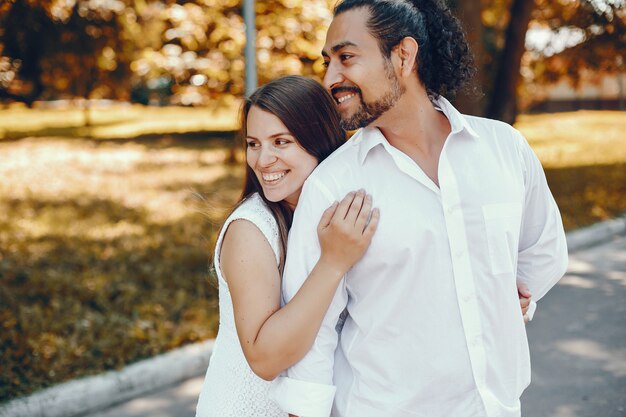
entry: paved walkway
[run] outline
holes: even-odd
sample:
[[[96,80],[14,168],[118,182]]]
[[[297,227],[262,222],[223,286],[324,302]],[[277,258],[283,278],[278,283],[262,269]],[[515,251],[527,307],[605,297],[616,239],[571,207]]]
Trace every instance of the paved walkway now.
[[[533,322],[529,324],[528,330],[533,366],[532,383],[522,398],[523,417],[626,417],[626,237],[620,237],[611,242],[570,255],[569,273],[540,303]],[[203,378],[195,378],[173,387],[130,401],[88,417],[193,417],[197,398]]]
[[[626,417],[626,238],[622,237],[612,242],[570,255],[569,273],[540,303],[534,319],[528,329],[532,360],[532,382],[522,398],[523,417]]]

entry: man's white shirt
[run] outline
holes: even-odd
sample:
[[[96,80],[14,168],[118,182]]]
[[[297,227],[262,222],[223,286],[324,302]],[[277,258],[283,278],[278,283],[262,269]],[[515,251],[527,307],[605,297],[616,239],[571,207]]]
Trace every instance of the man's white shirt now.
[[[511,417],[520,415],[520,395],[531,380],[528,345],[515,280],[526,282],[536,302],[565,274],[567,250],[560,214],[547,185],[541,165],[523,136],[509,125],[497,121],[462,115],[442,96],[434,104],[449,120],[452,128],[440,155],[438,172],[439,188],[410,157],[390,145],[377,128],[363,128],[315,170],[303,187],[290,233],[283,283],[284,303],[293,298],[321,255],[316,229],[322,211],[351,191],[363,188],[373,196],[374,206],[380,208],[380,223],[367,253],[343,278],[310,352],[273,383],[273,397],[284,410],[301,417],[327,417],[331,412],[334,417]],[[348,314],[340,334],[334,329],[345,308]]]

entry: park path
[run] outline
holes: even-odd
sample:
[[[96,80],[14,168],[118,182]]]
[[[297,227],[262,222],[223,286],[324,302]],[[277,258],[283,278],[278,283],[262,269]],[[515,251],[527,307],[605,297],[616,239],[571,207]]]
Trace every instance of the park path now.
[[[568,273],[548,294],[540,303],[534,320],[527,326],[533,367],[531,384],[522,397],[522,417],[626,417],[626,237],[622,236],[601,245],[574,253],[570,257]],[[169,388],[143,396],[101,412],[91,414],[87,417],[193,417],[197,398],[203,378],[199,376]]]

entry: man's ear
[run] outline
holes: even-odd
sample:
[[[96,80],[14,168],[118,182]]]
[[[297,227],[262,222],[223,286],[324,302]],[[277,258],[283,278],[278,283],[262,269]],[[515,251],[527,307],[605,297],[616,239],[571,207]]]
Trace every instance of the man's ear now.
[[[417,41],[412,37],[407,36],[402,39],[394,48],[393,52],[395,53],[400,64],[399,71],[402,76],[408,76],[415,72],[416,60],[419,47]]]

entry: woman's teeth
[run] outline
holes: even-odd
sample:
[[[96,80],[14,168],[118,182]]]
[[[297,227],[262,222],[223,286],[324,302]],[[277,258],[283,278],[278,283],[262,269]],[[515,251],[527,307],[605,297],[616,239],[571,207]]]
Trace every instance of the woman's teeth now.
[[[286,171],[278,173],[266,173],[262,174],[263,180],[266,181],[270,182],[279,180],[280,179],[286,175]]]

